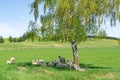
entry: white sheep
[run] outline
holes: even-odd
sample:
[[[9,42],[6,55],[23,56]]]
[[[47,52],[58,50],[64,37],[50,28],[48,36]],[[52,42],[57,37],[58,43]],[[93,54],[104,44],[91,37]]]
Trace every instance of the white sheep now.
[[[37,60],[40,62],[44,62],[44,60],[40,59],[41,60]]]
[[[7,64],[13,64],[15,62],[15,58],[13,57],[11,57],[10,60],[7,60]]]
[[[35,60],[32,60],[32,64],[34,65],[38,65],[37,64]]]
[[[7,64],[11,64],[13,63],[9,60],[7,60]]]
[[[10,60],[13,64],[15,62],[15,58],[13,57],[11,57]]]
[[[44,63],[44,60],[38,59],[36,60],[32,60],[32,64],[35,65],[41,65],[41,63]]]

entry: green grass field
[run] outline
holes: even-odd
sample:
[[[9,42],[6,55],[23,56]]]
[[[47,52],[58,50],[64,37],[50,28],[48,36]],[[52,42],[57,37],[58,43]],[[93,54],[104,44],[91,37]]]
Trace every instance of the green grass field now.
[[[79,57],[80,67],[86,69],[84,72],[75,71],[75,70],[57,68],[53,67],[44,67],[31,65],[31,61],[34,59],[44,59],[46,62],[54,60],[57,60],[59,55],[63,56],[67,59],[68,59],[72,60],[73,58],[72,51],[70,43],[64,42],[65,43],[55,42],[34,42],[34,43],[26,41],[27,42],[19,43],[9,43],[7,42],[3,44],[0,44],[0,80],[120,80],[120,48],[116,41],[114,40],[108,40],[105,39],[101,40],[92,40],[80,43],[78,46]],[[16,60],[15,64],[11,65],[6,64],[6,61],[13,56],[17,59]]]

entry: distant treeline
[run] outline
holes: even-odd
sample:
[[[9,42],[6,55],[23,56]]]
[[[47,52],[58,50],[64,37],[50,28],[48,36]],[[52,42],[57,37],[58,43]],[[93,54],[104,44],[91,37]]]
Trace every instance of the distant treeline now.
[[[26,38],[25,33],[24,35],[19,37],[20,38],[14,38],[11,36],[9,36],[8,41],[11,42],[22,42],[26,40]]]
[[[11,36],[9,36],[8,40],[10,43],[13,42],[24,42],[27,38],[25,34],[22,34],[24,35],[17,38],[15,38]],[[93,38],[106,39],[116,40],[120,40],[120,38],[113,37],[107,36],[102,37],[104,36],[94,36],[88,35],[87,38]],[[0,37],[0,43],[4,43],[5,42],[3,37],[1,35]],[[40,40],[39,39],[39,41],[40,41]]]
[[[0,36],[0,43],[4,43],[4,40],[2,36]]]
[[[105,39],[118,40],[119,40],[119,38],[107,36],[101,37],[103,36],[94,36],[88,35],[87,38],[96,38]]]
[[[22,42],[26,40],[27,39],[24,33],[23,36],[18,37],[18,38],[10,36],[9,36],[8,40],[10,43],[13,42]],[[0,37],[0,43],[4,43],[5,42],[3,37],[1,35]]]

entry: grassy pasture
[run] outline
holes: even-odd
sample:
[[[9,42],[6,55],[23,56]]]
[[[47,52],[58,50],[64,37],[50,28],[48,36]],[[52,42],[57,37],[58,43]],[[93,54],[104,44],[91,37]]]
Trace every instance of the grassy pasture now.
[[[78,44],[79,57],[80,65],[81,67],[86,69],[86,71],[85,72],[81,72],[67,69],[63,69],[52,67],[45,67],[35,66],[31,65],[31,61],[34,59],[44,59],[46,62],[58,59],[57,57],[60,55],[63,56],[68,59],[72,60],[73,58],[72,53],[71,46],[69,43],[51,42],[37,42],[31,43],[33,42],[14,43],[8,43],[0,44],[0,80],[120,80],[120,48],[117,43],[117,41],[111,40],[92,40],[84,42],[83,42],[80,44]],[[13,56],[16,58],[16,63],[12,65],[10,65],[6,64],[6,61]]]

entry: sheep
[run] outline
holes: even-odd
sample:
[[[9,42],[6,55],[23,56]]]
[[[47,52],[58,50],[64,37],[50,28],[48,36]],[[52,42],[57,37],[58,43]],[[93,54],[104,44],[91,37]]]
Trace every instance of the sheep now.
[[[7,64],[13,64],[15,62],[15,58],[13,57],[11,57],[10,60],[7,60]]]
[[[52,62],[48,62],[47,66],[54,66],[54,63]]]
[[[7,64],[11,64],[13,63],[9,60],[7,60]]]
[[[11,57],[10,60],[13,64],[15,62],[15,58],[13,57]]]
[[[64,58],[60,56],[58,57],[60,62],[61,63],[65,63],[65,58]]]
[[[60,63],[60,62],[55,66],[61,68],[67,67],[67,64],[63,63]]]
[[[42,62],[41,65],[43,67],[47,66],[47,63],[46,62]]]
[[[55,65],[59,62],[57,60],[53,60],[53,61],[47,63],[47,66],[52,66],[50,67],[57,66]]]
[[[45,61],[41,59],[37,61],[41,63]]]
[[[38,65],[37,64],[36,60],[32,60],[32,64],[34,65]]]
[[[32,60],[32,64],[35,65],[41,65],[41,63],[44,63],[44,60],[38,59],[36,60]]]
[[[75,67],[73,66],[75,66],[74,62],[73,62],[69,60],[66,61],[66,62],[70,70],[71,69],[75,69]]]

